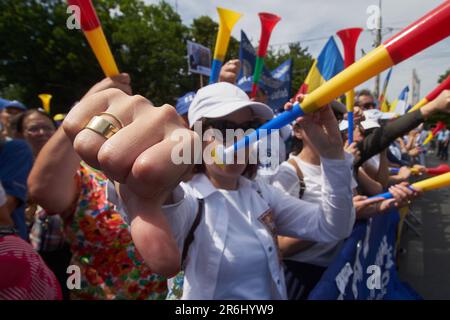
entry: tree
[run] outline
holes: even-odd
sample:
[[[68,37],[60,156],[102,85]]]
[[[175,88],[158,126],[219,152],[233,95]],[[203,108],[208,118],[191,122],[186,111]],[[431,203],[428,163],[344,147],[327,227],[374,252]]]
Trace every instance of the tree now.
[[[108,13],[107,8],[112,8],[119,1],[111,0],[105,2],[105,7],[102,11],[105,19],[108,23],[105,27],[111,35],[113,49],[121,69],[130,73],[132,78],[132,87],[135,92],[145,96],[158,105],[165,103],[174,103],[175,99],[187,91],[192,89],[192,85],[187,73],[186,42],[190,30],[182,24],[180,17],[168,3],[162,2],[156,5],[145,5],[143,1],[131,0],[119,0],[120,15],[108,20]]]
[[[38,0],[2,0],[0,4],[0,37],[4,43],[0,55],[0,87],[4,88],[11,85],[25,88],[22,101],[30,107],[36,107],[42,105],[36,96],[40,93],[47,92],[52,94],[52,114],[65,111],[86,92],[88,88],[104,76],[81,31],[70,30],[66,27],[67,13],[67,3],[62,0],[49,0],[45,2]],[[112,51],[120,70],[130,72],[134,92],[141,94],[152,100],[156,105],[166,102],[173,103],[176,97],[193,87],[187,74],[185,57],[186,51],[185,43],[189,29],[182,24],[179,16],[165,1],[155,5],[146,5],[140,0],[97,0],[95,6]],[[118,14],[111,14],[110,8],[118,8]]]
[[[2,49],[0,53],[0,96],[7,98],[20,100],[30,107],[40,107],[41,103],[37,96],[41,93],[49,93],[53,95],[51,106],[52,114],[66,112],[95,83],[105,77],[81,30],[71,30],[65,25],[69,17],[66,0],[1,0],[0,5],[0,37],[2,41]],[[209,17],[203,16],[194,19],[191,26],[184,26],[180,17],[167,2],[162,1],[157,4],[148,4],[143,0],[95,0],[94,4],[105,34],[120,71],[131,74],[133,92],[147,97],[156,105],[167,103],[174,104],[177,98],[187,92],[198,89],[198,77],[188,74],[186,40],[192,40],[208,47],[213,53],[219,25]],[[274,52],[270,50],[267,60],[268,66],[272,69],[289,57],[294,58],[293,91],[297,90],[307,74],[312,61],[306,50],[297,43],[289,46],[289,50]],[[239,57],[239,41],[231,37],[226,60]]]
[[[191,40],[207,47],[211,50],[212,56],[214,53],[216,39],[219,27],[219,25],[208,16],[201,16],[193,20],[190,28],[191,30]],[[227,54],[225,60],[235,59],[239,58],[239,41],[231,36],[229,42]]]
[[[282,49],[278,51],[268,50],[267,56],[265,62],[268,68],[272,70],[291,57],[293,61],[293,68],[291,90],[291,95],[295,94],[303,83],[313,63],[313,59],[311,55],[307,52],[307,48],[302,48],[299,42],[289,44],[288,50]]]
[[[438,82],[438,83],[442,83],[449,75],[450,77],[450,69],[448,69],[444,74],[440,75]]]
[[[446,123],[447,128],[450,128],[450,116],[447,114],[438,114],[431,117],[427,120],[427,124],[430,125],[434,125],[436,122],[441,121],[442,121]],[[442,83],[450,74],[450,69],[448,69],[444,74],[440,75],[438,81],[438,83]]]
[[[95,65],[95,60],[89,53],[84,40],[78,37],[68,36],[69,32],[65,26],[67,17],[65,4],[61,1],[50,0],[44,3],[36,0],[17,1],[11,0],[0,1],[0,37],[3,42],[3,49],[0,53],[0,76],[1,80],[0,87],[24,87],[25,91],[22,98],[27,105],[31,107],[41,106],[36,94],[48,91],[54,95],[57,104],[63,104],[68,106],[80,96],[82,91],[81,85],[92,84],[95,73],[92,68],[82,68],[82,66]],[[76,78],[73,73],[75,69]]]

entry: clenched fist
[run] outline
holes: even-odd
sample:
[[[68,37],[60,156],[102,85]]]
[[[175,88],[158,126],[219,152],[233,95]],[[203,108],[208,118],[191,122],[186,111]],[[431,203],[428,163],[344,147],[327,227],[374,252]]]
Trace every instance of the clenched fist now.
[[[167,276],[171,276],[178,272],[180,265],[180,254],[167,222],[161,210],[161,206],[171,195],[172,191],[191,169],[191,164],[174,164],[171,158],[173,148],[181,143],[170,136],[177,130],[181,130],[187,138],[182,141],[193,146],[198,137],[194,132],[185,128],[183,121],[172,106],[154,107],[148,100],[141,96],[130,96],[118,89],[106,89],[87,96],[71,110],[64,122],[63,127],[68,137],[73,141],[74,149],[86,163],[103,171],[111,180],[115,181],[119,193],[125,204],[131,223],[131,232],[134,243],[148,265],[156,273]],[[116,119],[121,120],[123,127],[108,139],[100,134],[85,127],[94,116],[98,116],[102,111],[113,115],[105,114],[100,116],[118,128],[122,126]]]

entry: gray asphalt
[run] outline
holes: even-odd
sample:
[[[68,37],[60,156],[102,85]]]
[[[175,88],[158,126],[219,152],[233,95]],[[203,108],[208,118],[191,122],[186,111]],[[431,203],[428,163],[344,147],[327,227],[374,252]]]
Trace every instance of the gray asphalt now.
[[[423,197],[415,201],[412,206],[412,213],[421,221],[421,225],[410,216],[408,219],[419,234],[418,236],[411,227],[405,226],[403,230],[400,245],[400,251],[398,255],[398,260],[399,272],[401,280],[405,281],[419,293],[425,299],[450,299],[450,188],[446,188],[439,190],[431,191],[423,195]],[[428,155],[427,160],[427,167],[434,167],[442,162],[433,155]]]

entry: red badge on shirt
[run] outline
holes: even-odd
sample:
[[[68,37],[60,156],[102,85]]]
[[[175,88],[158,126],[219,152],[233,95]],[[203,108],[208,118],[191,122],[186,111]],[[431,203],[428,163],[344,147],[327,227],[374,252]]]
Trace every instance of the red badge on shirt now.
[[[269,209],[266,211],[258,217],[258,220],[264,225],[271,235],[272,237],[277,250],[278,256],[280,262],[281,264],[282,259],[281,250],[280,252],[278,241],[277,233],[272,211],[273,210]]]

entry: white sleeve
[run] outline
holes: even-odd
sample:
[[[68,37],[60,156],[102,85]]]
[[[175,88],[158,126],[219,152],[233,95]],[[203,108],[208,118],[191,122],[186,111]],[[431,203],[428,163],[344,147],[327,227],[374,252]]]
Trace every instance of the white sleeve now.
[[[1,183],[0,184],[0,207],[4,205],[5,204],[7,200],[6,198],[6,194],[3,187]]]
[[[271,185],[276,188],[296,198],[299,198],[300,188],[300,182],[299,178],[295,169],[291,164],[287,162],[283,162],[279,167],[278,171],[276,173],[272,178],[272,182]]]
[[[184,243],[184,241],[195,219],[198,209],[198,200],[192,194],[190,187],[186,183],[181,183],[173,192],[174,203],[169,205],[163,205],[162,210],[169,223],[171,230],[180,250],[182,250]]]
[[[272,175],[263,175],[258,172],[257,179],[266,183],[294,197],[298,198],[300,190],[300,181],[297,174],[295,168],[291,164],[287,162],[283,162],[276,170]]]
[[[352,175],[351,170],[352,158],[346,156],[346,160],[333,160],[321,158],[323,176],[322,189],[322,200],[319,204],[307,202],[297,198],[292,197],[273,187],[268,185],[265,186],[269,200],[271,208],[274,212],[276,225],[278,234],[293,237],[320,242],[330,242],[340,240],[349,236],[352,230],[355,219],[355,213],[352,201],[351,181]]]
[[[191,194],[190,189],[186,184],[182,183],[177,186],[173,192],[174,203],[169,205],[163,205],[162,210],[171,228],[172,233],[180,249],[183,247],[184,240],[192,225],[198,208],[198,203],[195,197]],[[109,181],[107,191],[107,199],[115,205],[122,218],[130,225],[129,216],[128,217],[126,206],[123,201],[117,193],[112,182]]]

